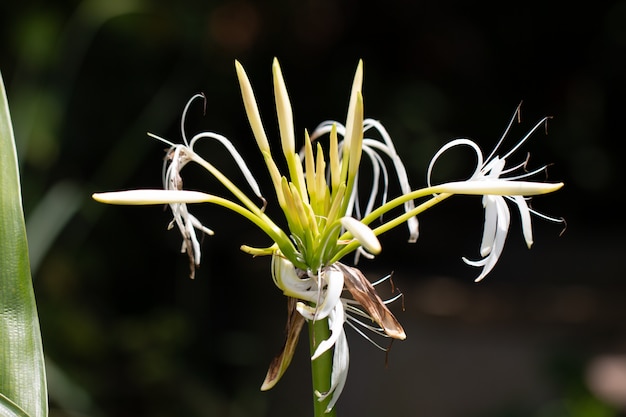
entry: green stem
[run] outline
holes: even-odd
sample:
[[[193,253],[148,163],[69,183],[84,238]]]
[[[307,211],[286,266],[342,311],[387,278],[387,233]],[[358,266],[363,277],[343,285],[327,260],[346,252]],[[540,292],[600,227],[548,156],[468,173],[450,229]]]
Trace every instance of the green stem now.
[[[297,250],[293,245],[289,238],[264,212],[264,207],[260,208],[256,205],[235,185],[230,180],[211,164],[192,150],[187,148],[186,151],[192,160],[207,170],[231,192],[245,207],[245,208],[226,199],[215,197],[220,200],[213,203],[218,204],[230,209],[242,215],[250,220],[262,229],[277,243],[284,255],[288,257],[298,268],[306,268],[305,264],[299,261]]]
[[[263,213],[256,214],[236,203],[221,197],[208,194],[204,202],[218,205],[226,208],[244,217],[256,225],[268,235],[278,246],[283,254],[296,266],[300,268],[306,268],[306,264],[298,261],[297,251],[285,233]]]
[[[405,222],[410,218],[419,214],[454,194],[442,193],[436,195],[413,209],[377,227],[373,229],[374,234],[377,236],[390,230],[400,225]],[[372,214],[376,212],[378,216],[387,211],[402,204],[405,196],[412,195],[418,195],[425,190],[418,190],[419,192],[414,192],[396,199],[382,206],[385,210],[377,210],[371,213],[362,220],[363,224],[368,224],[376,218]],[[355,240],[344,246],[340,251],[339,250],[329,262],[331,264],[338,261],[343,257],[357,249],[362,244]],[[338,239],[345,240],[351,237],[351,233],[347,232]],[[426,190],[432,190],[436,187],[425,189]]]
[[[260,208],[255,204],[227,177],[211,164],[199,155],[189,148],[185,148],[187,155],[195,162],[207,170],[233,194],[238,199],[243,203],[245,207],[257,216],[262,217],[264,208]]]
[[[334,409],[327,413],[325,412],[331,397],[320,402],[315,392],[323,393],[327,392],[331,386],[332,360],[333,354],[332,350],[328,350],[316,359],[311,361],[314,414],[315,417],[336,417],[336,413]],[[310,347],[311,356],[314,353],[320,343],[328,338],[330,334],[328,319],[322,319],[308,322]]]

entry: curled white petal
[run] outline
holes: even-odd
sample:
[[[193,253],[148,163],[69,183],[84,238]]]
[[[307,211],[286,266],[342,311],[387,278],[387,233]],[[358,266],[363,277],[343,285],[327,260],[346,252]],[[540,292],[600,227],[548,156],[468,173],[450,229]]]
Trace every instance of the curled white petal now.
[[[378,254],[382,249],[379,240],[370,228],[355,218],[346,216],[340,219],[342,226],[353,235],[356,240],[368,251],[373,254]]]
[[[310,278],[300,278],[296,268],[290,261],[279,255],[274,254],[272,258],[272,276],[276,286],[282,290],[285,295],[312,302],[316,301],[319,293],[314,281]]]
[[[230,154],[244,176],[250,187],[257,197],[263,199],[259,185],[244,160],[231,141],[222,135],[211,132],[203,132],[194,136],[190,142],[190,148],[192,148],[198,140],[206,138],[215,140],[224,146],[224,147]]]
[[[479,175],[484,164],[482,152],[479,146],[473,141],[463,138],[450,141],[437,151],[431,160],[427,172],[427,183],[429,187],[432,186],[432,174],[435,164],[438,160],[445,152],[454,147],[461,146],[469,146],[473,150],[475,154],[477,159],[476,168],[474,172],[470,178],[474,178]]]
[[[298,303],[297,309],[306,319],[313,320],[322,319],[328,317],[338,303],[341,303],[340,297],[343,290],[344,282],[344,277],[342,272],[334,268],[330,268],[321,272],[321,278],[326,284],[325,290],[321,296],[318,304],[314,306],[310,306],[303,303]]]

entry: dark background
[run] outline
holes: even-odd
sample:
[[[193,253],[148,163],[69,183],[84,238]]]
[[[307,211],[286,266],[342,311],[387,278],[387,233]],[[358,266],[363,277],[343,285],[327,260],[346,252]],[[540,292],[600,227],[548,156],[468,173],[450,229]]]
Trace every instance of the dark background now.
[[[522,99],[522,125],[515,128],[510,140],[518,139],[543,116],[552,116],[546,136],[541,129],[520,154],[532,150],[531,165],[551,164],[548,179],[567,183],[561,192],[535,199],[533,208],[567,220],[568,228],[560,238],[561,226],[534,218],[535,246],[526,250],[515,209],[507,248],[495,270],[480,285],[472,282],[478,271],[463,264],[460,256],[477,257],[483,219],[480,198],[457,197],[422,215],[419,242],[409,245],[401,228],[382,237],[383,254],[359,265],[373,280],[394,270],[394,283],[405,293],[405,313],[397,303],[392,307],[408,331],[408,340],[394,345],[385,367],[385,355],[349,329],[351,372],[337,410],[344,416],[506,417],[511,416],[617,416],[626,411],[626,327],[622,191],[624,93],[626,89],[626,2],[593,2],[580,6],[550,2],[501,2],[487,6],[468,2],[246,1],[67,0],[0,3],[0,68],[7,88],[17,140],[36,294],[49,369],[51,416],[310,416],[310,380],[306,343],[301,343],[291,368],[272,392],[259,392],[267,365],[282,343],[285,301],[270,279],[268,258],[254,259],[238,250],[240,244],[268,245],[267,239],[246,221],[217,207],[194,207],[194,213],[217,233],[203,241],[203,261],[195,280],[190,280],[178,233],[165,230],[171,216],[160,207],[119,207],[98,205],[89,198],[93,191],[159,186],[164,145],[146,136],[148,131],[179,142],[179,120],[184,105],[194,93],[204,92],[208,97],[205,117],[198,105],[190,111],[188,131],[210,130],[229,136],[249,162],[265,190],[271,189],[244,114],[232,62],[240,59],[251,78],[271,140],[277,146],[271,82],[271,58],[279,57],[291,97],[298,133],[326,119],[344,120],[352,75],[359,58],[365,61],[365,116],[381,120],[392,135],[414,187],[424,186],[427,164],[438,148],[454,137],[467,136],[477,141],[488,154]],[[473,160],[459,152],[437,168],[456,179],[471,172]],[[219,188],[198,170],[189,169],[186,185],[216,192]],[[207,158],[235,177],[237,171],[218,149],[206,149]]]

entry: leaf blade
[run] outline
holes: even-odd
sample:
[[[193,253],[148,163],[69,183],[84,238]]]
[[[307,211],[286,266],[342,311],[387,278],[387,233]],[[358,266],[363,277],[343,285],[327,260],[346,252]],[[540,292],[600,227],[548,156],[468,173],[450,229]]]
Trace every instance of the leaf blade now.
[[[13,132],[3,80],[0,74],[0,317],[0,405],[9,411],[12,403],[32,417],[46,417],[48,413],[47,392],[42,342],[30,271],[26,233],[21,197],[19,173]]]

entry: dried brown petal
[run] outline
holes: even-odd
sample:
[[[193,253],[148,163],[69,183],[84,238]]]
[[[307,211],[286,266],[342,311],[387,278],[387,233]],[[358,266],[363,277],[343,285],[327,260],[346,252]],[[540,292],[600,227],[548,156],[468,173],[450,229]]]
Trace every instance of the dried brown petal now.
[[[290,297],[288,299],[288,318],[285,330],[285,342],[280,352],[271,362],[264,381],[260,390],[265,391],[271,389],[280,379],[288,367],[292,359],[305,320],[296,310],[297,299]]]
[[[395,339],[404,340],[406,336],[405,332],[400,324],[378,295],[374,287],[364,275],[356,268],[337,263],[337,267],[339,267],[344,274],[345,279],[344,284],[346,288],[357,302],[361,305],[370,316],[374,322],[381,326],[381,327],[387,335]]]

